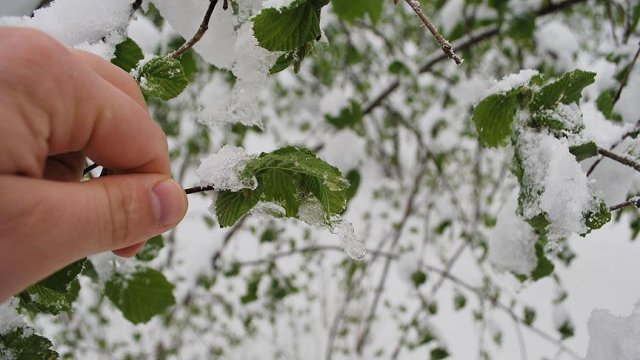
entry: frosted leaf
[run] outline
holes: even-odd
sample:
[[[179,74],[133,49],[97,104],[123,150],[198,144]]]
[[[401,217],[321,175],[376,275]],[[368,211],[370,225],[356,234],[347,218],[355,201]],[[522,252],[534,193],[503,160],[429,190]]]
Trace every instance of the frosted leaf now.
[[[270,217],[281,218],[286,216],[286,212],[285,208],[278,204],[273,202],[264,202],[262,201],[255,205],[255,206],[251,211],[252,214],[264,217]]]
[[[566,145],[551,135],[531,132],[526,132],[520,135],[519,144],[524,172],[524,183],[531,193],[540,195],[528,199],[523,206],[523,216],[529,220],[545,211],[551,223],[548,229],[548,240],[555,241],[568,237],[574,233],[585,233],[587,229],[582,215],[593,209],[594,205],[586,176]]]
[[[3,335],[16,329],[20,327],[24,327],[26,324],[22,317],[18,314],[16,309],[19,301],[17,298],[13,297],[1,304],[0,305],[0,335]]]
[[[563,128],[573,132],[581,131],[584,127],[584,124],[581,111],[576,103],[564,104],[560,102],[555,109],[546,109],[539,112],[538,114],[553,120],[561,124]]]
[[[46,7],[36,10],[32,17],[17,17],[0,19],[0,25],[22,26],[38,29],[47,33],[62,43],[68,46],[78,46],[85,50],[89,50],[107,58],[111,58],[116,44],[122,41],[129,20],[131,8],[131,0],[56,0]]]
[[[535,251],[535,245],[538,238],[532,227],[516,214],[517,202],[517,198],[514,194],[498,214],[498,220],[491,234],[489,244],[489,259],[491,263],[502,270],[511,271],[517,274],[529,275],[536,266],[538,262]]]
[[[640,302],[635,305],[633,313],[628,316],[616,316],[606,310],[595,310],[592,312],[588,322],[589,342],[586,358],[585,360],[606,360],[610,359],[623,360],[636,360],[640,358]]]
[[[505,76],[501,80],[496,82],[489,88],[488,92],[489,94],[496,93],[504,93],[509,91],[515,88],[528,84],[533,77],[539,74],[537,70],[529,69],[524,69],[517,74],[513,74]]]
[[[363,260],[366,255],[366,250],[364,242],[362,239],[356,236],[355,231],[351,223],[339,217],[336,219],[332,219],[332,227],[331,232],[337,235],[341,240],[342,246],[344,250],[349,256],[355,260]]]
[[[252,158],[250,155],[246,154],[243,148],[225,145],[218,153],[210,155],[202,160],[200,165],[196,172],[202,180],[204,184],[211,185],[217,190],[226,190],[235,192],[245,188],[253,189],[257,186],[257,182],[255,178],[249,179],[240,179],[238,175],[244,167],[247,161]]]

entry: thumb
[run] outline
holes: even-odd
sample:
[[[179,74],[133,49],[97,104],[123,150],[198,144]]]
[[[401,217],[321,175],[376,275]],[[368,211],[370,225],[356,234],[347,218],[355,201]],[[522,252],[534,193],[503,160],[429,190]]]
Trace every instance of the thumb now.
[[[14,176],[0,176],[0,235],[0,283],[5,287],[9,281],[20,283],[12,287],[17,291],[82,257],[104,251],[127,248],[144,241],[173,227],[183,218],[187,207],[186,195],[181,187],[166,175],[150,174],[114,175],[80,183],[58,182]],[[9,274],[14,278],[24,278],[8,280]]]

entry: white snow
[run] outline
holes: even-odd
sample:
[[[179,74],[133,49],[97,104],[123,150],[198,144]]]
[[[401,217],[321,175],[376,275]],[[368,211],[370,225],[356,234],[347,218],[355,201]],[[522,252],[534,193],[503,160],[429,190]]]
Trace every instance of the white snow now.
[[[581,131],[584,127],[584,123],[582,117],[582,113],[580,109],[577,104],[573,103],[569,104],[564,104],[560,103],[555,109],[546,109],[542,110],[539,114],[552,119],[563,124],[563,127],[573,132]]]
[[[539,74],[537,70],[531,69],[522,69],[519,73],[515,74],[511,74],[504,77],[500,80],[495,82],[489,89],[487,92],[488,94],[499,93],[505,93],[515,88],[528,84],[531,79],[535,76]]]
[[[56,0],[47,7],[36,10],[32,16],[0,18],[0,25],[31,27],[45,32],[52,36],[62,43],[68,46],[77,46],[84,50],[90,51],[108,59],[112,58],[115,45],[123,40],[131,9],[131,0]]]
[[[18,299],[14,297],[8,300],[0,305],[0,335],[3,335],[14,330],[16,328],[25,326],[25,322],[22,317],[18,314],[16,309],[18,304]]]
[[[238,176],[251,156],[246,153],[243,148],[226,145],[215,154],[212,154],[202,160],[200,165],[196,172],[202,181],[203,185],[212,185],[217,190],[237,191],[248,188],[254,188],[257,184],[255,178],[250,181],[242,180]]]
[[[588,329],[590,338],[586,358],[585,360],[606,360],[610,359],[623,360],[636,360],[640,359],[640,301],[629,316],[617,316],[606,310],[594,310],[591,314],[588,324]]]
[[[518,274],[527,275],[537,266],[537,258],[535,252],[535,244],[538,238],[532,227],[516,214],[517,202],[517,193],[515,192],[510,199],[501,210],[498,214],[496,225],[489,236],[489,260],[495,266],[506,271],[511,271]]]
[[[584,233],[587,229],[582,215],[592,209],[593,203],[586,176],[566,145],[561,141],[548,134],[529,132],[525,132],[520,135],[518,144],[525,172],[524,181],[527,187],[533,191],[541,194],[541,196],[534,196],[534,200],[524,204],[523,215],[526,219],[530,219],[545,211],[551,223],[548,229],[548,238],[552,242],[569,237],[572,233]]]

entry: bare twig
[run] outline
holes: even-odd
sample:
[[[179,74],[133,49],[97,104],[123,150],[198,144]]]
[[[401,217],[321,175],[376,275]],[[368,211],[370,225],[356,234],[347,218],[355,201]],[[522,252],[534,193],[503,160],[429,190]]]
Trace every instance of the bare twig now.
[[[614,149],[621,143],[626,139],[630,137],[636,137],[640,131],[640,120],[638,120],[634,129],[625,133],[621,138],[621,139],[616,142],[612,145],[611,145],[609,149],[610,151]],[[595,169],[604,158],[604,156],[600,156],[590,167],[586,173],[587,177],[591,175]]]
[[[221,246],[213,255],[211,259],[212,269],[215,271],[219,270],[219,261],[221,257],[223,252],[230,242],[233,237],[240,229],[244,224],[247,218],[247,215],[245,215],[237,222],[233,226],[225,235],[223,242]]]
[[[167,55],[167,57],[174,59],[178,58],[188,51],[203,37],[209,26],[210,19],[215,8],[219,0],[211,0],[205,14],[204,18],[197,31],[192,38],[187,41],[178,49],[174,51]],[[225,0],[225,5],[227,2]]]
[[[496,37],[499,33],[499,26],[489,26],[478,30],[459,40],[454,42],[451,46],[454,51],[463,51],[472,48],[486,40]],[[399,77],[397,78],[376,96],[364,107],[363,114],[367,115],[380,105],[392,93],[399,87],[400,83]],[[558,3],[554,3],[539,9],[535,14],[538,18],[547,15],[569,8],[574,5],[585,2],[587,0],[568,0]],[[428,60],[419,68],[419,73],[424,73],[428,71],[437,64],[449,58],[447,55],[439,51],[429,56]]]
[[[434,37],[447,57],[452,60],[458,65],[462,64],[463,60],[456,55],[452,48],[451,44],[440,34],[436,28],[429,19],[424,12],[418,0],[405,0],[406,2],[413,10],[423,23],[428,29]]]
[[[610,211],[615,211],[620,210],[624,208],[633,206],[637,208],[640,208],[640,197],[633,197],[619,204],[614,205],[610,207],[609,208]]]
[[[253,266],[272,262],[277,259],[294,255],[299,254],[309,253],[323,251],[331,251],[344,252],[343,247],[332,245],[314,245],[316,246],[311,246],[299,248],[295,248],[288,251],[272,254],[266,257],[253,260],[236,262],[234,263],[240,266]],[[397,259],[398,255],[391,253],[374,249],[367,249],[367,253],[375,254],[392,259]]]
[[[465,289],[475,294],[480,298],[490,300],[493,305],[507,314],[515,321],[526,326],[529,330],[553,344],[572,357],[578,360],[582,360],[581,356],[557,339],[543,331],[524,321],[524,319],[515,314],[513,310],[510,307],[499,302],[494,299],[490,298],[479,289],[473,286],[472,286],[458,278],[443,270],[429,265],[423,265],[428,271],[438,273],[460,287]]]
[[[640,163],[636,162],[633,160],[624,156],[617,154],[605,149],[599,148],[598,149],[598,153],[605,157],[609,158],[615,161],[632,168],[639,172],[640,172]]]
[[[633,59],[629,65],[624,77],[621,82],[619,87],[614,97],[613,101],[613,105],[615,105],[620,98],[622,92],[624,88],[627,84],[629,77],[640,55],[640,44],[639,42],[639,46],[635,54]]]
[[[358,339],[356,346],[356,352],[361,353],[366,340],[369,334],[371,327],[386,281],[392,258],[387,258],[384,264],[383,271],[378,284],[376,288],[373,301],[365,321],[364,327]],[[418,194],[422,180],[424,176],[426,159],[424,159],[419,163],[423,164],[416,175],[404,210],[403,215],[396,228],[392,242],[390,246],[392,252],[403,233],[403,229],[413,211],[415,204],[415,200]]]

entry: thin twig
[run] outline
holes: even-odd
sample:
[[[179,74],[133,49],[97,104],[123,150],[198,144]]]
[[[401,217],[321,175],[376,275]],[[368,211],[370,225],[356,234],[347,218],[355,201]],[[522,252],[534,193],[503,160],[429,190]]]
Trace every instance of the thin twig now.
[[[463,51],[472,48],[486,40],[496,37],[499,33],[499,27],[495,26],[489,26],[478,30],[470,34],[466,37],[455,42],[450,46],[456,51]],[[380,105],[392,93],[399,88],[400,83],[400,79],[396,78],[389,85],[370,101],[364,108],[363,115],[367,115]],[[535,13],[536,17],[540,17],[564,10],[574,5],[585,2],[587,0],[569,0],[559,3],[555,3],[541,8]],[[429,71],[432,67],[449,58],[446,54],[439,51],[429,56],[429,59],[420,67],[419,72],[421,74]]]
[[[439,33],[437,29],[428,18],[424,12],[418,0],[405,0],[406,2],[413,10],[423,23],[428,29],[434,37],[447,57],[452,60],[458,65],[462,64],[463,60],[456,55],[452,48],[451,44]]]
[[[211,16],[219,0],[210,0],[210,2],[202,22],[199,27],[197,31],[192,38],[187,41],[178,49],[167,55],[168,58],[177,59],[192,48],[204,35],[208,29]]]
[[[625,86],[626,86],[631,73],[640,55],[640,43],[637,45],[639,45],[633,59],[629,65],[624,77],[621,82],[619,87],[614,97],[613,102],[613,106],[617,103]]]
[[[572,357],[578,360],[583,360],[576,352],[569,348],[559,340],[555,338],[543,331],[524,321],[524,319],[515,314],[511,308],[491,298],[487,299],[487,295],[477,288],[448,273],[443,270],[433,266],[428,265],[424,265],[425,269],[431,272],[439,273],[458,286],[476,294],[480,298],[484,298],[491,301],[494,306],[508,314],[513,320],[527,327],[531,331],[541,337],[557,346],[560,349]]]
[[[626,139],[630,137],[636,137],[640,131],[640,120],[638,120],[634,129],[625,133],[620,139],[612,145],[610,146],[609,150],[612,151]],[[604,158],[604,156],[601,156],[591,165],[586,174],[588,178],[591,174],[592,174],[595,169]]]
[[[214,191],[216,190],[214,186],[215,185],[205,185],[201,186],[198,186],[187,188],[186,187],[185,192],[187,195],[197,193],[209,191]]]
[[[364,327],[356,345],[356,352],[361,353],[366,340],[370,332],[371,327],[386,281],[392,258],[387,258],[384,264],[383,271],[375,291],[373,302],[366,318]],[[419,192],[420,187],[425,171],[425,159],[419,163],[423,164],[419,170],[415,178],[401,219],[396,228],[393,240],[390,246],[390,250],[393,251],[399,240],[403,232],[404,227],[413,212],[415,204],[415,200]]]
[[[615,161],[632,168],[639,172],[640,172],[640,163],[636,162],[633,160],[624,156],[617,154],[605,149],[599,148],[598,149],[598,153],[605,157],[609,158]]]
[[[619,204],[614,205],[610,207],[609,208],[610,211],[615,211],[623,209],[627,207],[629,207],[633,206],[637,208],[640,208],[640,197],[633,197]]]
[[[215,271],[219,270],[219,261],[221,257],[223,252],[228,245],[235,234],[241,228],[248,217],[249,216],[245,215],[240,220],[236,222],[230,230],[226,233],[221,246],[213,255],[211,259],[212,269]]]
[[[265,257],[253,260],[234,262],[234,264],[241,266],[250,266],[259,265],[272,262],[277,259],[294,255],[299,254],[309,253],[323,251],[331,251],[344,252],[344,248],[336,245],[316,245],[314,246],[310,246],[299,248],[295,248],[285,252],[275,253]],[[397,259],[398,255],[391,253],[374,249],[367,249],[367,253],[375,254],[392,259]]]

